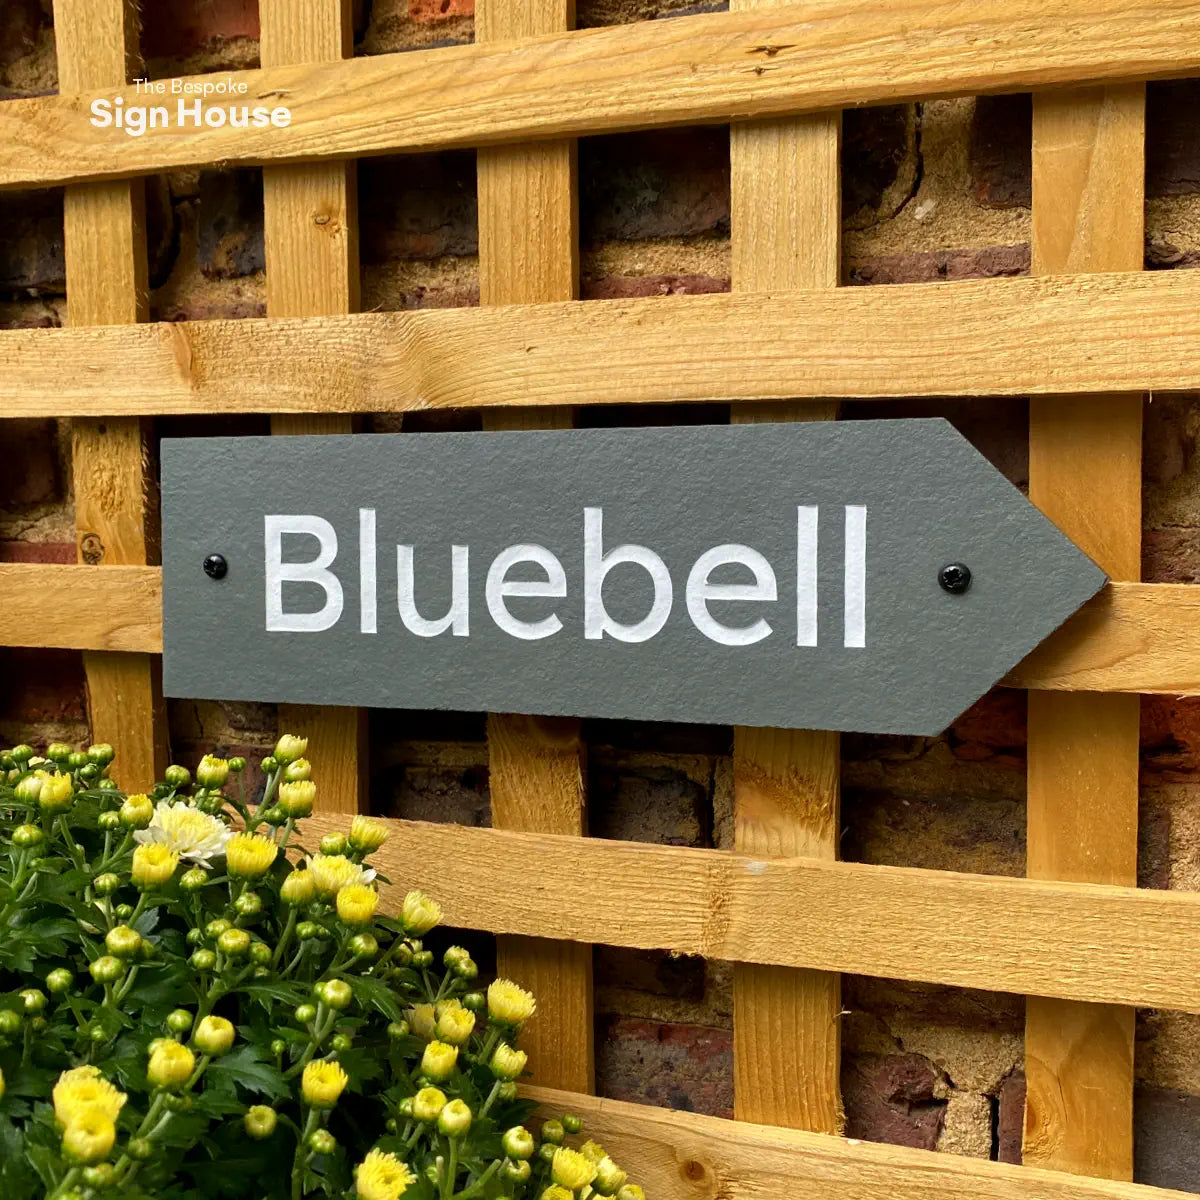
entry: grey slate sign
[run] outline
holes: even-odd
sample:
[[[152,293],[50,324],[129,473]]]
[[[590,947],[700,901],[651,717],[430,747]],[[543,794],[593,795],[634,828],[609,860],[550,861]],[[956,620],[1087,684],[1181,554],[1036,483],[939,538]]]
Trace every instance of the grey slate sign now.
[[[831,423],[516,432],[172,439],[162,443],[165,691],[171,696],[403,708],[513,712],[928,735],[941,731],[1102,586],[1106,577],[944,420],[881,420]]]

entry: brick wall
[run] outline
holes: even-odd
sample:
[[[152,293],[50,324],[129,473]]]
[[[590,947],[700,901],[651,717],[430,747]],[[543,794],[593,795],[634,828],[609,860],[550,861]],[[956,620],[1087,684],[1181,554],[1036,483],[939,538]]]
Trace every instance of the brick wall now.
[[[1029,97],[1003,97],[857,110],[845,115],[843,195],[846,279],[861,285],[1026,273],[1030,261]],[[846,988],[844,1089],[851,1135],[1010,1161],[1020,1157],[1022,999],[865,979],[849,979]],[[1018,875],[1024,871],[1024,700],[1001,690],[981,702],[940,739],[848,737],[844,740],[844,857],[857,860]],[[728,131],[716,127],[584,139],[580,146],[583,294],[588,298],[722,291],[729,287]],[[724,1114],[732,1110],[729,965],[598,947],[598,1084],[608,1095]],[[456,152],[364,162],[360,174],[364,306],[382,310],[478,303],[474,155]],[[588,724],[591,830],[601,836],[721,848],[732,844],[728,729],[592,722]],[[152,313],[160,321],[262,315],[264,304],[261,175],[247,171],[179,171],[149,182]],[[487,759],[482,718],[380,713],[371,716],[372,803],[379,812],[480,825],[488,820]],[[1153,887],[1200,889],[1200,702],[1156,697],[1143,703],[1141,883]],[[1138,1177],[1147,1182],[1194,1189],[1200,1152],[1200,1019],[1147,1011],[1138,1024]],[[1147,404],[1144,574],[1153,581],[1200,580],[1200,417],[1191,398],[1169,398]],[[1153,270],[1200,265],[1200,82],[1183,80],[1150,87],[1146,264]],[[67,441],[54,421],[1,421],[0,455],[20,468],[0,474],[0,561],[72,561],[74,548]],[[61,194],[52,192],[0,195],[0,327],[56,325],[64,319]],[[156,77],[257,63],[256,0],[160,0],[146,6],[143,52]],[[74,654],[0,651],[0,740],[83,740],[86,735],[82,672]],[[1020,401],[915,401],[848,406],[847,417],[945,414],[1018,486],[1027,480],[1027,406]],[[365,0],[356,26],[359,54],[470,41],[474,0]],[[213,745],[256,758],[275,737],[273,707],[176,701],[170,713],[174,755],[188,762]],[[48,0],[8,0],[0,13],[0,97],[50,92],[57,85]],[[580,25],[599,25],[718,7],[681,0],[579,0]],[[724,420],[722,406],[670,410],[606,409],[583,412],[584,424]],[[264,431],[264,420],[160,421],[161,434]],[[410,418],[405,428],[478,428],[472,414]],[[396,429],[400,420],[383,417],[372,428]]]

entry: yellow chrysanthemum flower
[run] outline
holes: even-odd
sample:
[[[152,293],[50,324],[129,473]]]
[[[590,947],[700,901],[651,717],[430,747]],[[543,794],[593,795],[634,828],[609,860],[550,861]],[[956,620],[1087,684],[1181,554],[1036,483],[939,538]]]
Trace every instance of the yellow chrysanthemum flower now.
[[[108,1158],[115,1144],[116,1134],[115,1122],[106,1112],[96,1106],[82,1111],[65,1127],[62,1137],[62,1145],[65,1155],[74,1162],[84,1165],[99,1163]]]
[[[285,903],[299,907],[309,902],[315,893],[315,886],[311,872],[304,870],[293,870],[284,880],[280,890],[280,895]]]
[[[279,763],[286,765],[303,756],[307,750],[308,739],[289,734],[282,734],[278,740],[274,752],[274,756]]]
[[[162,842],[150,842],[138,846],[134,851],[131,870],[132,881],[139,888],[146,889],[163,886],[172,878],[179,861],[179,855]]]
[[[317,894],[326,898],[333,898],[342,888],[355,884],[365,884],[374,879],[376,872],[372,870],[367,870],[343,855],[330,855],[318,854],[310,857],[306,864]]]
[[[220,856],[230,838],[230,831],[223,821],[212,815],[205,813],[183,801],[164,801],[157,803],[147,827],[136,832],[135,840],[142,844],[161,843],[185,861],[208,868],[213,858]]]
[[[361,926],[369,924],[375,915],[379,900],[378,894],[373,888],[363,884],[351,884],[339,890],[336,897],[336,907],[339,918],[346,924],[352,926]]]
[[[489,1066],[494,1079],[504,1082],[517,1080],[523,1073],[529,1060],[526,1052],[511,1047],[506,1043],[501,1042],[496,1048],[493,1054]]]
[[[296,780],[282,783],[279,788],[278,802],[284,813],[293,818],[301,818],[312,814],[317,792],[316,784],[309,780]]]
[[[571,1191],[559,1185],[551,1185],[544,1190],[541,1194],[540,1200],[574,1200],[574,1193]]]
[[[401,908],[401,917],[406,933],[413,937],[422,937],[436,926],[442,917],[442,911],[439,905],[422,892],[414,890],[407,894]]]
[[[475,1014],[458,1005],[439,1014],[436,1027],[437,1036],[441,1041],[454,1046],[460,1046],[466,1043],[474,1029],[476,1021]]]
[[[2,1100],[5,1092],[5,1081],[3,1071],[0,1069],[0,1100]]]
[[[424,1040],[429,1041],[436,1037],[436,1023],[435,1006],[430,1003],[420,1003],[405,1011],[405,1016],[413,1033]]]
[[[269,871],[279,853],[279,847],[274,841],[261,835],[242,832],[231,837],[226,847],[226,861],[228,873],[234,877],[252,879],[260,878]]]
[[[417,1178],[408,1167],[393,1154],[372,1149],[355,1169],[356,1190],[359,1200],[397,1200]]]
[[[163,1037],[152,1044],[147,1070],[148,1079],[153,1086],[170,1089],[181,1087],[191,1076],[195,1068],[195,1057],[192,1050],[178,1042]]]
[[[61,1074],[52,1091],[52,1102],[59,1125],[65,1126],[87,1109],[97,1108],[115,1122],[126,1102],[127,1096],[106,1079],[95,1066],[83,1066],[65,1071]]]
[[[458,1047],[438,1041],[432,1041],[425,1046],[420,1066],[420,1073],[434,1082],[442,1082],[448,1079],[455,1069],[458,1055]]]
[[[603,1146],[593,1140],[587,1140],[578,1150],[591,1161],[597,1164],[606,1157],[608,1157],[607,1152]]]
[[[487,994],[487,1002],[489,1015],[492,1019],[514,1027],[521,1025],[532,1017],[537,1009],[534,996],[510,980],[498,979],[490,983]]]
[[[554,1182],[572,1192],[578,1191],[590,1184],[596,1176],[598,1167],[580,1152],[565,1146],[560,1146],[555,1150],[551,1165],[551,1174]]]
[[[353,819],[348,838],[350,846],[364,854],[368,854],[381,847],[386,841],[389,835],[388,828],[379,821],[363,815],[356,815]]]
[[[317,1108],[331,1108],[335,1106],[348,1082],[348,1076],[340,1064],[335,1061],[316,1060],[307,1064],[303,1072],[301,1088],[304,1099],[311,1106]]]

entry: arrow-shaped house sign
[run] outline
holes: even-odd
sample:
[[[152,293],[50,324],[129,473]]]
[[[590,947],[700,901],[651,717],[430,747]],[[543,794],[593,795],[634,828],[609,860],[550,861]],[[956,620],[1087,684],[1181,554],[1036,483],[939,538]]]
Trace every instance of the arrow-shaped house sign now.
[[[165,691],[168,695],[304,703],[513,712],[917,734],[940,732],[1103,585],[1106,576],[942,419],[835,423],[561,431],[166,440],[163,445]]]

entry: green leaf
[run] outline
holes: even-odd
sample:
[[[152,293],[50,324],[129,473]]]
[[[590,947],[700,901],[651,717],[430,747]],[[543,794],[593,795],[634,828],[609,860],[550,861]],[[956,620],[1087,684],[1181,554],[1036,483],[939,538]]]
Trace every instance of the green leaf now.
[[[403,1019],[403,1012],[392,990],[380,980],[365,976],[351,977],[348,981],[355,996],[364,1007],[372,1007],[380,1012],[391,1021],[399,1021]]]
[[[245,1045],[216,1060],[210,1065],[206,1074],[206,1091],[211,1087],[231,1089],[233,1084],[241,1085],[249,1091],[274,1098],[280,1098],[289,1094],[290,1089],[276,1066],[254,1045]]]

